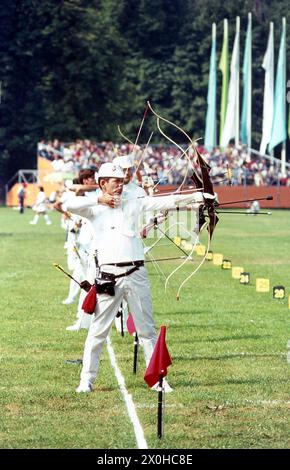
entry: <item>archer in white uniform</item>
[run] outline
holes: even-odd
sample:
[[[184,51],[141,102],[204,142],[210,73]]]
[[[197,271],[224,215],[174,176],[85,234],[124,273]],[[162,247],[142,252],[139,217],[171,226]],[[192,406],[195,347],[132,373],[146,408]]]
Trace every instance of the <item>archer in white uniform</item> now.
[[[39,186],[39,191],[37,195],[35,203],[32,209],[36,212],[34,217],[32,221],[30,221],[30,224],[34,225],[38,223],[39,217],[41,215],[43,215],[46,223],[47,225],[51,225],[51,221],[46,212],[47,210],[46,197],[43,186]]]
[[[95,202],[85,197],[77,197],[69,200],[66,209],[87,218],[92,224],[95,233],[100,273],[97,283],[97,303],[85,344],[80,384],[76,392],[90,392],[98,371],[101,350],[110,330],[121,302],[124,297],[131,309],[138,336],[142,341],[146,362],[149,363],[157,337],[152,312],[151,292],[149,282],[144,285],[144,278],[147,274],[144,265],[144,250],[142,241],[139,234],[139,223],[140,215],[145,211],[174,209],[178,204],[185,205],[190,202],[203,202],[203,196],[201,192],[196,192],[189,195],[172,195],[163,197],[125,198],[122,202],[122,197],[124,174],[121,168],[110,163],[106,163],[100,166],[99,175],[99,184],[102,192]],[[100,293],[100,285],[105,280],[113,283],[112,277],[115,281],[113,296],[108,293]]]
[[[123,200],[130,199],[139,198],[137,197],[143,198],[147,195],[146,191],[140,186],[132,181],[133,176],[132,171],[134,167],[134,154],[127,154],[129,155],[120,156],[116,157],[113,161],[113,165],[119,165],[123,170],[125,175],[123,182],[123,189],[122,198]],[[117,331],[122,332],[122,322],[123,324],[123,331],[127,331],[126,324],[129,312],[129,308],[125,299],[122,303],[122,317],[120,316],[115,317],[115,324]],[[140,225],[139,229],[141,230],[142,225],[143,221],[143,216],[140,221]],[[145,271],[146,275],[146,279],[144,279],[145,284],[148,283],[147,272]],[[151,216],[148,212],[148,217]],[[141,346],[142,344],[141,340],[140,342]]]

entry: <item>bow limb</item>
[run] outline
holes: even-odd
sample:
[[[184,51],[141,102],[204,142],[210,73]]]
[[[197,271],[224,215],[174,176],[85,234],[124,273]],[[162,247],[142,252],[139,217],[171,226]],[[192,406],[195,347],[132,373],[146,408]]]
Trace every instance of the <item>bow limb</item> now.
[[[202,229],[207,226],[208,236],[208,240],[206,252],[202,260],[197,267],[180,285],[177,294],[177,300],[179,300],[181,291],[183,287],[197,272],[203,264],[209,251],[210,246],[212,238],[218,219],[215,209],[216,205],[215,200],[215,194],[213,189],[213,185],[209,173],[211,168],[202,157],[196,147],[195,150],[197,159],[201,172],[202,179],[202,183],[204,188],[204,205],[199,215],[199,220],[203,225]],[[206,209],[208,216],[209,220],[206,224],[204,213]]]
[[[134,146],[134,143],[127,137],[125,135],[121,130],[120,126],[118,125],[117,127],[118,131],[121,136],[122,137],[128,142],[132,145]]]
[[[140,126],[139,127],[135,141],[136,142],[133,142],[124,135],[121,130],[119,124],[117,127],[120,134],[126,141],[133,145],[133,148],[132,153],[134,153],[135,149],[137,146],[139,140],[140,134],[144,124],[149,107],[147,102],[146,106],[141,122]]]
[[[175,167],[177,163],[175,160],[173,164],[172,164],[167,172],[167,176],[170,172],[174,167],[174,165]],[[159,185],[162,180],[162,179],[161,177],[153,187],[153,190]],[[191,145],[184,151],[182,152],[187,152],[191,146]],[[177,191],[176,189],[175,193]]]
[[[202,260],[192,273],[188,276],[184,280],[180,285],[177,292],[176,297],[177,300],[180,300],[180,294],[183,287],[197,272],[200,269],[204,262],[209,251],[210,245],[210,235],[208,231],[208,240],[207,249],[205,254]],[[205,227],[207,224],[203,226]]]
[[[190,158],[187,152],[192,145],[192,144],[185,150],[178,144],[167,135],[162,129],[160,125],[160,119],[158,116],[157,121],[157,125],[158,129],[163,136],[172,143],[179,148],[182,153],[180,157],[179,156],[180,160],[184,155],[186,157],[188,161],[187,170],[183,179],[176,191],[177,192],[182,189],[188,175],[189,167],[190,164],[192,166]],[[171,169],[172,169],[174,165],[172,165]]]
[[[148,102],[147,102],[146,106],[141,123],[139,127],[135,141],[133,148],[132,153],[134,153],[138,143],[141,132],[141,131],[143,127],[148,110],[149,109]]]
[[[193,147],[194,145],[194,143],[187,133],[180,127],[176,124],[158,114],[152,107],[150,102],[148,101],[147,100],[147,104],[152,113],[158,118],[163,121],[174,127],[180,131],[187,139],[192,145]],[[170,141],[179,147],[175,142],[170,139],[169,139]]]
[[[165,281],[165,292],[167,289],[168,283],[172,276],[184,266],[188,260],[192,260],[192,256],[196,247],[198,239],[198,236],[195,241],[192,249],[184,261],[171,272],[167,277]]]
[[[137,166],[135,170],[135,172],[137,172],[144,158],[150,142],[154,133],[153,131],[150,135],[150,136],[148,140],[144,149],[143,150]]]
[[[185,136],[188,141],[189,141],[190,145],[187,150],[191,147],[195,147],[195,146],[194,142],[186,132],[180,127],[176,124],[169,120],[163,117],[155,111],[152,107],[151,103],[148,100],[147,103],[148,107],[155,116],[161,120],[175,128]],[[167,139],[181,150],[182,154],[184,154],[184,150],[172,139],[168,136],[163,133],[165,132],[161,132],[164,136]],[[197,179],[199,179],[199,181],[201,181],[198,174],[193,166],[191,161],[188,155],[186,154],[187,157],[192,169],[195,174]]]
[[[200,228],[199,233],[196,237],[196,239],[190,252],[187,256],[185,260],[170,273],[166,279],[165,284],[165,291],[166,291],[168,283],[171,277],[186,264],[187,261],[192,261],[192,256],[194,252],[199,239],[198,235],[201,233],[204,227],[204,225]],[[190,235],[191,237],[191,233],[188,230],[184,230]]]

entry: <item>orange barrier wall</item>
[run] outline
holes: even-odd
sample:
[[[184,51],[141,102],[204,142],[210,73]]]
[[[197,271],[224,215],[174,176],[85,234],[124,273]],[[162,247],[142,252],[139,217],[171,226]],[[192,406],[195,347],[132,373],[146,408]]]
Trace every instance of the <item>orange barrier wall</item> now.
[[[290,187],[278,187],[272,186],[268,187],[264,186],[260,187],[248,186],[237,186],[233,187],[225,186],[218,186],[214,188],[218,195],[219,202],[221,203],[231,201],[236,201],[246,199],[256,199],[270,195],[274,197],[272,201],[260,201],[260,206],[263,208],[290,208]],[[33,206],[38,190],[38,184],[27,184],[26,193],[25,206]],[[15,184],[8,193],[6,202],[7,206],[17,206],[18,204],[17,191],[19,187],[19,184]],[[45,193],[48,197],[51,192],[60,188],[61,184],[43,183]],[[159,187],[160,193],[176,190],[176,186],[167,186],[163,185]],[[248,203],[241,203],[239,204],[230,204],[226,207],[246,207]]]
[[[231,187],[225,186],[218,186],[214,188],[218,195],[219,203],[230,201],[234,201],[246,199],[256,199],[269,196],[273,196],[273,200],[259,201],[261,208],[290,208],[290,187],[283,186],[277,187],[279,186],[262,186],[258,187],[254,186],[236,186]],[[244,203],[239,204],[230,204],[226,207],[244,207],[248,204]]]
[[[38,193],[38,185],[36,184],[27,184],[26,189],[26,193],[25,200],[24,202],[25,206],[30,206],[32,207],[35,201],[36,197]],[[7,195],[6,204],[8,207],[18,206],[18,199],[17,194],[18,188],[22,185],[18,183],[17,182],[10,190]]]
[[[215,186],[214,190],[218,195],[219,203],[249,199],[256,199],[268,196],[273,196],[273,201],[259,201],[261,208],[290,208],[290,187],[280,186],[262,186],[258,187],[254,186]],[[159,185],[158,189],[160,193],[173,191],[177,189],[177,187],[172,185]],[[230,204],[226,206],[230,208],[238,207],[242,208],[247,206],[247,203],[242,203],[238,204]]]
[[[46,196],[49,197],[50,193],[59,190],[63,187],[63,183],[60,183],[46,182],[45,179],[46,176],[52,173],[54,173],[54,170],[50,161],[42,157],[38,157],[37,163],[38,167],[38,173],[39,185],[43,186]]]
[[[290,187],[280,186],[262,186],[258,187],[254,186],[215,186],[215,191],[217,192],[220,203],[230,201],[249,199],[256,199],[270,195],[274,197],[272,201],[260,201],[260,206],[263,208],[290,208]],[[60,183],[52,183],[44,181],[45,177],[46,176],[54,171],[50,161],[42,157],[38,157],[38,175],[39,183],[29,184],[27,188],[27,195],[25,204],[29,206],[33,205],[38,189],[39,185],[43,186],[46,196],[49,197],[50,193],[61,189],[63,185]],[[9,206],[17,206],[18,204],[17,191],[20,184],[15,184],[8,193],[6,204]],[[174,191],[178,187],[167,185],[159,185],[158,189],[160,193]],[[241,203],[239,204],[230,204],[226,207],[246,207],[247,203]]]
[[[53,173],[54,171],[50,161],[42,157],[38,157],[37,163],[38,165],[38,183],[34,183],[28,184],[26,189],[26,193],[25,206],[31,206],[34,204],[36,196],[38,192],[38,186],[43,186],[45,194],[48,198],[52,192],[60,190],[64,185],[61,183],[53,183],[44,181],[45,177],[49,174]],[[18,205],[17,191],[19,187],[19,183],[16,183],[9,191],[6,198],[6,205],[12,207]]]

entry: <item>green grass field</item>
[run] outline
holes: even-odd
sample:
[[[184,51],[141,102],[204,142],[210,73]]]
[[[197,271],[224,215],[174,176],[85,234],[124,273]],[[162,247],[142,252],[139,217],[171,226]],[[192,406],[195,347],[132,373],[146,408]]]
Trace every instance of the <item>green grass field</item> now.
[[[145,364],[140,352],[137,376],[132,374],[133,352],[133,338],[127,334],[123,339],[113,326],[111,338],[119,366],[125,378],[127,389],[132,395],[149,449],[290,448],[290,366],[287,362],[287,342],[290,337],[290,311],[287,303],[290,289],[290,211],[275,211],[271,216],[221,215],[212,244],[212,250],[231,260],[234,266],[241,266],[251,274],[251,285],[243,285],[231,277],[231,272],[206,261],[182,292],[181,301],[175,299],[176,288],[194,266],[189,263],[171,279],[169,291],[164,292],[164,281],[148,263],[152,287],[155,320],[158,328],[164,323],[167,328],[167,344],[174,363],[168,370],[168,380],[175,392],[166,395],[164,438],[156,438],[157,393],[149,390],[143,379]],[[66,363],[66,360],[81,358],[86,331],[71,332],[64,329],[75,320],[76,305],[66,306],[61,304],[68,291],[68,279],[51,265],[55,261],[66,267],[65,253],[63,248],[65,233],[60,227],[59,214],[51,213],[53,225],[47,227],[41,219],[36,227],[28,224],[33,212],[27,209],[23,215],[12,209],[0,208],[0,305],[1,317],[0,340],[1,355],[0,410],[0,448],[5,449],[71,449],[75,448],[112,449],[136,449],[135,436],[105,348],[94,392],[88,395],[74,393],[79,381],[80,365]],[[256,293],[255,280],[259,277],[270,279],[270,293]],[[152,252],[156,256],[177,255],[176,249],[162,244]],[[273,285],[285,285],[287,297],[282,300],[272,299]],[[165,273],[169,273],[178,261],[160,264]]]

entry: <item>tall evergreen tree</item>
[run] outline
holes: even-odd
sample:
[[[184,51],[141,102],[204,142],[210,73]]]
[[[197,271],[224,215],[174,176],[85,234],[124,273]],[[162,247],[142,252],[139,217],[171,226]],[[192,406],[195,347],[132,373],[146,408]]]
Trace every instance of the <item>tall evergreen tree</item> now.
[[[276,61],[282,15],[290,26],[290,14],[287,0],[252,0],[229,2],[218,0],[100,0],[9,0],[2,0],[0,12],[0,71],[1,93],[0,116],[0,186],[20,168],[36,168],[36,144],[38,140],[57,138],[65,142],[77,138],[93,138],[98,140],[121,139],[116,129],[119,123],[131,138],[135,139],[147,99],[159,112],[183,127],[194,137],[203,137],[204,133],[212,22],[217,23],[217,56],[221,52],[224,17],[229,19],[229,47],[231,51],[235,30],[235,18],[239,15],[241,19],[241,64],[248,12],[253,12],[253,44],[252,48],[253,66],[252,146],[258,148],[262,129],[263,79],[262,59],[265,51],[269,22],[274,20]],[[146,141],[155,120],[147,117],[140,142]],[[171,128],[171,135],[181,141],[182,137]],[[220,89],[221,75],[218,71],[218,93]],[[290,45],[289,30],[287,36],[287,52]],[[156,142],[161,141],[157,131],[154,136]]]

